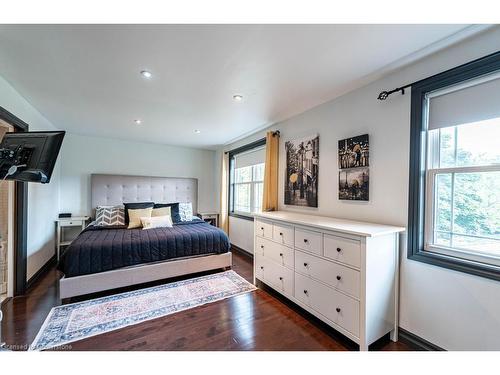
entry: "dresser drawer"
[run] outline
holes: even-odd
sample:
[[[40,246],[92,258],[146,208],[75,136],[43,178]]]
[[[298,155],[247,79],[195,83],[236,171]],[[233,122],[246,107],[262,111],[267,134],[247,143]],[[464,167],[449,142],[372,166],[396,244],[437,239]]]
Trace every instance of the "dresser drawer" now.
[[[264,262],[265,258],[261,255],[256,253],[255,255],[254,253],[255,271],[255,278],[259,279],[260,280],[264,280],[264,273],[263,275],[264,267]]]
[[[255,228],[256,232],[256,235],[267,238],[272,239],[273,235],[273,224],[270,222],[260,220],[256,220]]]
[[[273,225],[273,240],[280,243],[281,244],[286,245],[292,247],[294,246],[294,228],[291,226],[283,225],[275,223]]]
[[[332,235],[324,234],[324,256],[331,259],[351,265],[356,267],[360,267],[360,259],[361,245],[359,240],[354,240],[342,237]]]
[[[62,221],[61,219],[60,224],[61,227],[74,226],[80,226],[80,228],[83,224],[83,221],[79,220],[74,221],[72,220],[66,220]]]
[[[258,256],[257,263],[256,263],[259,267],[261,273],[259,279],[264,281],[270,285],[275,289],[291,297],[293,293],[294,271],[289,269],[274,262],[264,257]]]
[[[359,338],[359,302],[332,289],[312,279],[295,272],[295,298],[353,334]]]
[[[357,271],[341,265],[317,257],[300,251],[295,251],[295,270],[300,273],[311,277],[323,282],[340,290],[356,297],[359,297],[360,285],[360,273]]]
[[[305,250],[318,255],[322,255],[322,237],[321,233],[302,229],[295,228],[295,247]]]
[[[256,253],[257,253],[266,258],[273,260],[281,265],[294,269],[294,250],[288,247],[271,241],[260,237],[255,237],[256,249]]]

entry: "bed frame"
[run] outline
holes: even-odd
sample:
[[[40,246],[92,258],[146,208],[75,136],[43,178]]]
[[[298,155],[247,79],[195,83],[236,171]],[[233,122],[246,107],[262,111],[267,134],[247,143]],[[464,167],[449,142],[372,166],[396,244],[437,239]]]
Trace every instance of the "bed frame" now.
[[[99,273],[60,279],[59,284],[60,299],[62,299],[128,286],[184,275],[211,270],[231,267],[232,261],[232,256],[231,251],[223,254],[211,255],[188,258],[177,258],[173,260],[147,264],[143,265],[118,269]]]
[[[59,286],[60,299],[64,299],[87,294],[185,275],[212,270],[232,267],[232,253],[228,252],[223,254],[215,254],[182,258],[122,268],[105,272],[59,279]],[[91,174],[91,205],[92,212],[98,205],[117,205],[126,202],[142,202],[146,201],[159,202],[191,202],[193,206],[193,212],[197,212],[197,205],[198,183],[196,178],[179,178],[93,174]]]

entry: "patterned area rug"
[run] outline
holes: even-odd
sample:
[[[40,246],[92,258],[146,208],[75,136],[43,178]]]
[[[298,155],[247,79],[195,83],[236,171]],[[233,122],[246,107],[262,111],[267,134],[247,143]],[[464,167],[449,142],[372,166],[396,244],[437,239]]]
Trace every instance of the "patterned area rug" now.
[[[42,350],[61,346],[72,342],[160,317],[255,290],[255,286],[248,282],[232,270],[219,273],[195,278],[158,286],[56,307],[51,310],[29,350]]]

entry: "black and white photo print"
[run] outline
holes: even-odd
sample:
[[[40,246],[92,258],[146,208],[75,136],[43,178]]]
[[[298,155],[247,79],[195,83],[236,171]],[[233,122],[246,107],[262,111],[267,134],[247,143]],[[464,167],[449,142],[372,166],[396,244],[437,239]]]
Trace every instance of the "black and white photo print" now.
[[[350,200],[369,201],[369,168],[364,167],[362,168],[357,168],[342,170],[339,171],[339,199],[344,200]]]
[[[342,140],[339,141],[338,150],[338,157],[339,169],[351,168],[358,167],[365,167],[369,166],[369,138],[368,134],[358,136]]]
[[[319,160],[319,134],[313,136],[285,142],[286,162],[285,191],[285,205],[291,205],[314,207],[318,207],[318,182]]]

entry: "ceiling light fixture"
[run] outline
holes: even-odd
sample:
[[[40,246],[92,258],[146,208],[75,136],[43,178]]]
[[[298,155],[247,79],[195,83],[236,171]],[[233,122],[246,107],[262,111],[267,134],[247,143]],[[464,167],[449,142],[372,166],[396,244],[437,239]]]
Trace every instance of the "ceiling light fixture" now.
[[[137,119],[133,121],[136,122],[134,123],[138,125],[142,124],[142,120],[138,119]]]
[[[140,72],[142,76],[148,79],[150,79],[152,77],[152,73],[150,71],[144,70]]]
[[[234,96],[233,94],[233,100],[237,102],[241,102],[243,100],[243,96],[239,94],[235,94]]]
[[[197,129],[196,130],[195,128],[194,133],[199,134],[201,133],[201,130]]]

